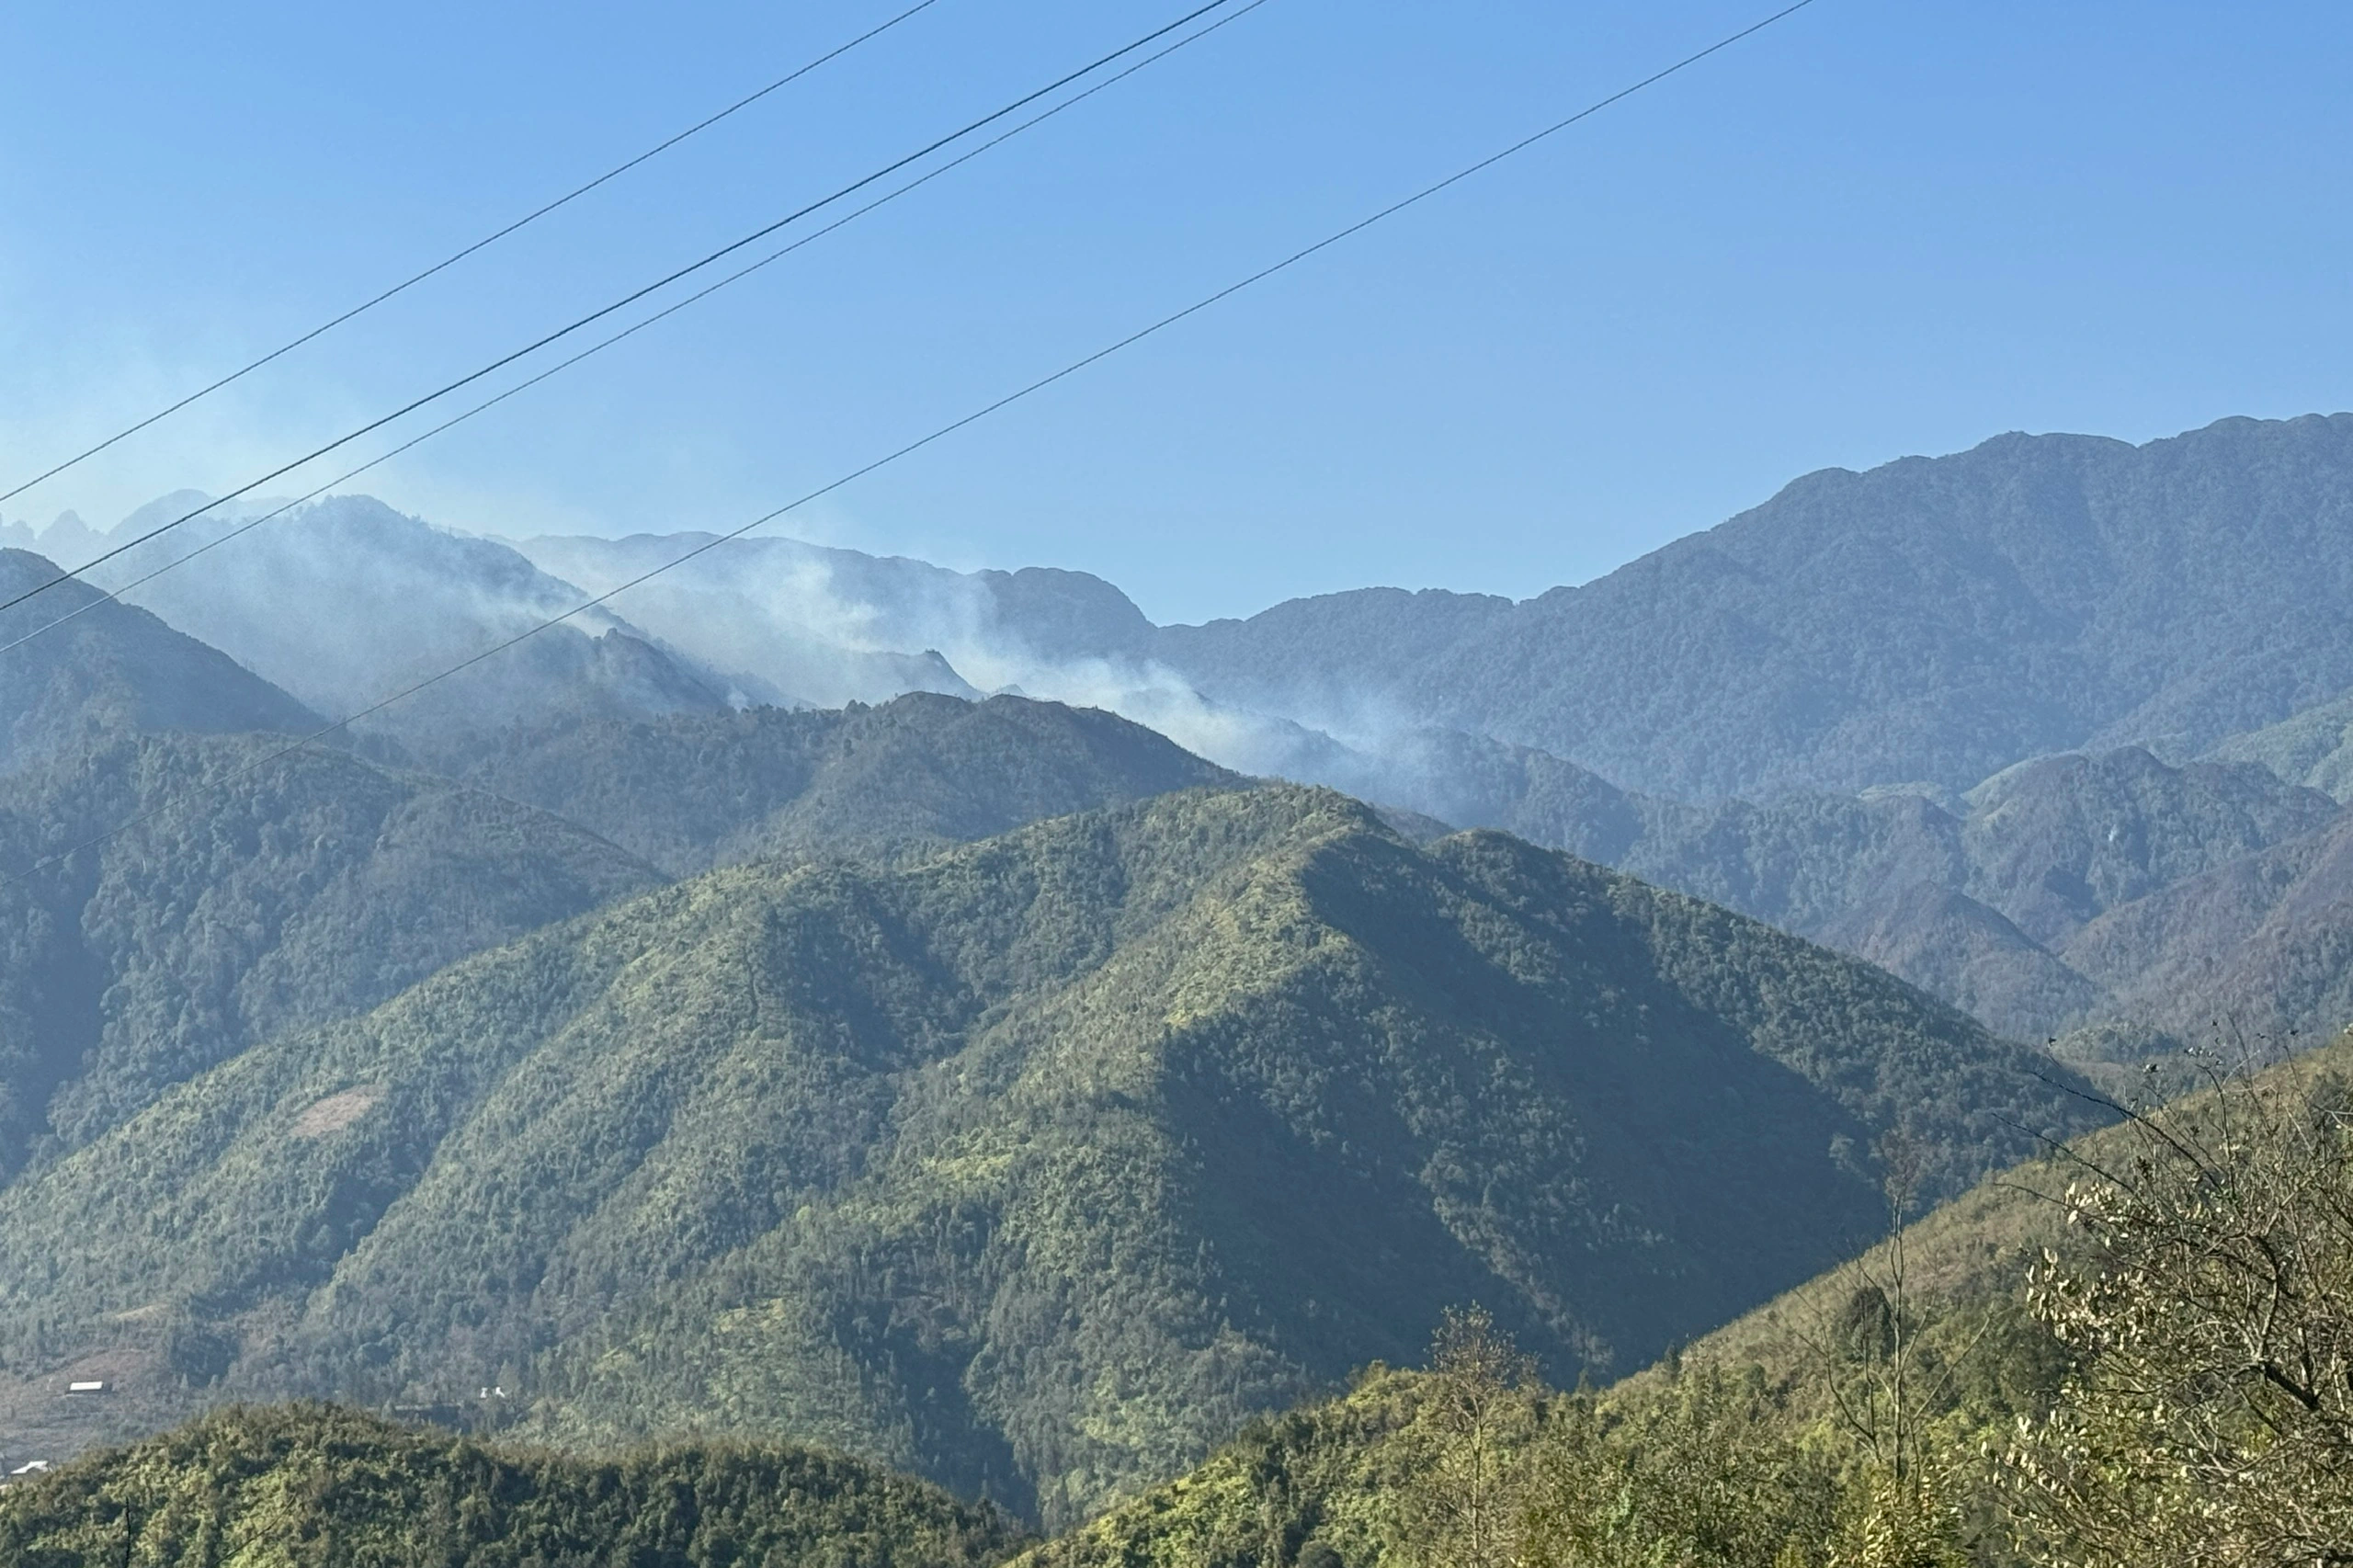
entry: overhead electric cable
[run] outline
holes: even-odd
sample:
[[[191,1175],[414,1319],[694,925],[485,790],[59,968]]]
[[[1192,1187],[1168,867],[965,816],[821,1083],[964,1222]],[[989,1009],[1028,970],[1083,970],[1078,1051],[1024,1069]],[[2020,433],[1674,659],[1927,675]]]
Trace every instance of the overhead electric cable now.
[[[345,446],[597,322],[992,124],[1211,13],[1233,4],[1235,0],[1211,1],[915,151],[579,318],[185,514],[105,551],[90,561],[0,603],[0,612],[11,608],[234,499]]]
[[[449,679],[734,540],[885,468],[1070,377],[1470,178],[1601,111],[1809,7],[1814,0],[1799,0],[1429,185],[1189,304],[730,530],[445,668],[270,751],[219,780],[229,784]],[[168,811],[177,802],[166,802],[131,817],[101,834],[36,860],[24,870],[0,880],[0,887],[11,886]]]
[[[1,494],[3,504],[240,380],[516,233],[767,97],[924,11],[938,0],[920,0],[915,5],[687,128],[299,335]]]
[[[189,551],[96,597],[0,646],[0,657],[173,570],[312,501],[593,356],[618,344],[704,298],[769,266],[787,256],[1073,108],[1133,74],[1241,18],[1270,0],[1248,0],[1241,7],[901,186],[552,365],[308,492],[242,523]]]

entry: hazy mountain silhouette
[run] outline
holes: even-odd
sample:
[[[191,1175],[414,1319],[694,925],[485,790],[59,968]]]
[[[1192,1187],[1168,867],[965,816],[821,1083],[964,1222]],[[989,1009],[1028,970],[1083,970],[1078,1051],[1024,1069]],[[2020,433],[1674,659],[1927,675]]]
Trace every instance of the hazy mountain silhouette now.
[[[0,644],[31,639],[0,654],[0,771],[16,768],[119,734],[158,732],[304,731],[320,722],[301,703],[217,651],[175,630],[143,610],[101,601],[99,591],[69,581],[0,614]],[[57,579],[60,570],[45,558],[17,550],[0,551],[0,598],[11,598]]]
[[[232,540],[224,536],[267,502],[205,517],[89,571],[88,577],[211,644],[333,718],[351,714],[581,603],[587,595],[540,572],[505,545],[449,533],[361,495],[318,501]],[[592,609],[361,722],[359,733],[394,736],[428,754],[508,724],[560,713],[618,717],[722,710],[732,700],[772,699],[769,689],[679,656],[612,614]],[[127,540],[201,504],[190,491],[164,498],[131,516],[107,540]],[[134,580],[182,557],[186,562],[142,585]]]

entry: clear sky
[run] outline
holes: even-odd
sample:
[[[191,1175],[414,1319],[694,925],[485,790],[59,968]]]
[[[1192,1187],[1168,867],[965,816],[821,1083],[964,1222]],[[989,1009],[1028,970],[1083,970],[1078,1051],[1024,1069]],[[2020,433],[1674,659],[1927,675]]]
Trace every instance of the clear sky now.
[[[1374,583],[1526,594],[1586,578],[1763,498],[1801,472],[1960,449],[2006,428],[2084,430],[2144,440],[2233,414],[2281,415],[2353,406],[2353,6],[2108,0],[1822,0],[1792,19],[1344,247],[802,514],[786,532],[961,566],[1059,564],[1104,574],[1161,620],[1246,613],[1285,597]],[[939,182],[370,476],[362,487],[452,526],[504,533],[729,528],[1771,10],[1773,2],[1271,0],[1242,21]],[[904,0],[665,4],[101,5],[11,0],[0,31],[0,489],[887,16]],[[75,508],[98,524],[182,484],[221,491],[1188,9],[1181,0],[943,0],[892,34],[210,403],[6,506],[12,520]]]

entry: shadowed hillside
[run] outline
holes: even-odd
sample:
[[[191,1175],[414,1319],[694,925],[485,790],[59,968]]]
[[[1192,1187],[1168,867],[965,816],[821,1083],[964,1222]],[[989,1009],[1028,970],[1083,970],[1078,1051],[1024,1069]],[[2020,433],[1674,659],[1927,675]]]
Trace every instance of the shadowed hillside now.
[[[1565,1395],[1531,1385],[1499,1389],[1486,1462],[1497,1474],[1533,1458],[1495,1496],[1522,1559],[1551,1562],[1770,1564],[1824,1562],[1819,1550],[1777,1557],[1768,1517],[1809,1493],[1832,1505],[1806,1523],[1836,1534],[1842,1487],[1851,1506],[1871,1470],[1859,1436],[1841,1418],[1886,1350],[1888,1251],[1880,1247],[1867,1277],[1851,1259],[1598,1393]],[[1255,1422],[1207,1461],[1173,1483],[1147,1490],[1022,1556],[1023,1568],[1114,1568],[1142,1562],[1235,1568],[1274,1561],[1403,1568],[1429,1560],[1435,1494],[1450,1483],[1437,1458],[1465,1440],[1449,1373],[1370,1368],[1342,1395]],[[2073,1183],[2132,1166],[2142,1131],[2117,1125],[2084,1134],[2069,1150],[1995,1174],[1904,1229],[1904,1328],[1912,1338],[1920,1437],[1953,1489],[1946,1554],[1908,1559],[2020,1568],[2054,1560],[2018,1547],[1984,1466],[2025,1416],[2041,1417],[2061,1396],[2077,1358],[2026,1310],[2028,1271],[2050,1255],[2087,1266],[2098,1252],[2061,1199]],[[2353,1048],[2351,1036],[2258,1078],[2265,1089],[2340,1105]],[[1548,1491],[1582,1483],[1574,1513],[1545,1513]],[[2330,1320],[2331,1302],[2290,1306]],[[1907,1561],[1852,1551],[1844,1561]]]
[[[2013,1037],[2040,1040],[2095,1021],[2139,1019],[2177,1028],[2192,1007],[2255,1030],[2332,1030],[2353,1018],[2325,976],[2334,909],[2328,849],[2345,817],[2334,800],[2248,762],[2165,765],[2142,748],[2040,758],[2008,768],[1962,795],[1927,786],[1692,805],[1630,792],[1549,755],[1465,736],[1429,734],[1417,741],[1415,773],[1428,787],[1404,800],[1461,824],[1501,827],[1745,913],[1881,965]],[[2258,944],[2241,949],[2276,905],[2284,912]]]
[[[2353,1022],[2353,817],[2347,817],[2105,914],[2069,937],[2061,951],[2072,966],[2115,990],[2120,1016],[2156,1026],[2188,1041],[2207,1042],[2215,1035],[2279,1044],[2295,1036],[2319,1040]]]

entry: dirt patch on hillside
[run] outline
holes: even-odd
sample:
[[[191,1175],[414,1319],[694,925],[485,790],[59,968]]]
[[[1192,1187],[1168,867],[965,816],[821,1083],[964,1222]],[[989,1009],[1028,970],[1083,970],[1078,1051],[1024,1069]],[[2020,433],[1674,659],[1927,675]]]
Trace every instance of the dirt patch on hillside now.
[[[291,1130],[294,1136],[306,1139],[321,1138],[349,1126],[374,1106],[381,1098],[381,1091],[373,1087],[360,1087],[343,1091],[318,1100],[300,1113]]]

